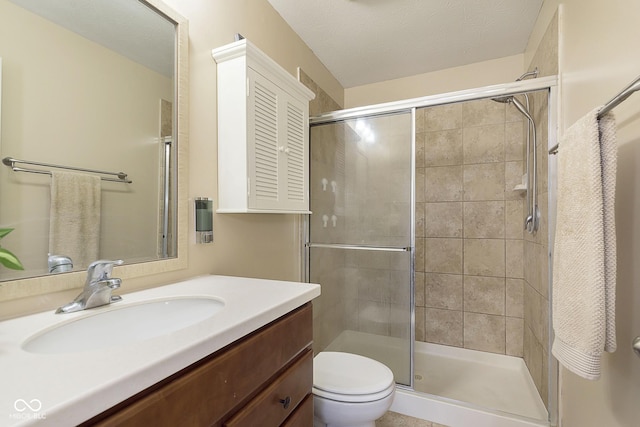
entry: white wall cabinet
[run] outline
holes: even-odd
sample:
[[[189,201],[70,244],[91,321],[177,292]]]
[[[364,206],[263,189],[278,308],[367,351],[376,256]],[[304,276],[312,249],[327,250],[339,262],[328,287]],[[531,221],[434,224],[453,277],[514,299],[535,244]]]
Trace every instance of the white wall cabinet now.
[[[247,40],[244,39],[213,50],[212,55],[217,64],[218,159],[218,213],[252,212],[257,213],[309,213],[308,102],[316,96],[286,71]]]

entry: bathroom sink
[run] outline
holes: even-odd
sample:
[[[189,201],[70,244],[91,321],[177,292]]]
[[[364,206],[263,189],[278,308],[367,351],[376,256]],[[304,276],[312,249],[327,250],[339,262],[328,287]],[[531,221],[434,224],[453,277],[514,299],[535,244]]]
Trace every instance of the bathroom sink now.
[[[224,307],[224,303],[216,299],[208,297],[178,297],[139,303],[109,310],[87,315],[39,332],[25,340],[22,347],[26,352],[48,354],[72,353],[97,350],[120,345],[133,343],[169,334],[209,319]]]

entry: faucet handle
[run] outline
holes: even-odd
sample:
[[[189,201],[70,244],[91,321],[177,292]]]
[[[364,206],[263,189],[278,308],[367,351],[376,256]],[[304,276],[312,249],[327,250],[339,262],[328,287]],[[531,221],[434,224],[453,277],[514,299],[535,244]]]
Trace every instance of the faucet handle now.
[[[111,275],[113,267],[116,265],[121,265],[125,262],[122,260],[97,260],[90,264],[87,270],[87,282],[98,280],[109,279]]]

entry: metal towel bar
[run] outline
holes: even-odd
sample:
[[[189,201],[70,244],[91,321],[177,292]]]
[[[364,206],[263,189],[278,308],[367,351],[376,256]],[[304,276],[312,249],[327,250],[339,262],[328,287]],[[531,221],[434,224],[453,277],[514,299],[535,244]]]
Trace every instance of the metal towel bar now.
[[[598,112],[598,119],[599,119],[614,108],[620,104],[625,100],[631,95],[640,89],[640,75],[637,78],[605,104]],[[559,143],[553,146],[549,151],[549,154],[557,154]]]
[[[51,171],[47,170],[24,168],[15,165],[20,164],[38,166],[49,168],[61,169],[85,172],[93,173],[101,175],[112,175],[118,178],[102,177],[100,178],[105,181],[128,183],[132,183],[132,181],[127,178],[127,174],[123,172],[111,172],[96,170],[66,166],[45,163],[21,160],[9,157],[5,157],[1,162],[16,172],[26,172],[51,175]]]

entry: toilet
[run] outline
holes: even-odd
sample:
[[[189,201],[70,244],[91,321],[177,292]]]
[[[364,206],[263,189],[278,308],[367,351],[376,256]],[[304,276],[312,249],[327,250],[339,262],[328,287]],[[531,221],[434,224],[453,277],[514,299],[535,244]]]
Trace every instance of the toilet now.
[[[375,427],[375,420],[381,417],[391,406],[395,393],[395,383],[392,371],[385,365],[372,359],[355,354],[339,352],[320,352],[315,356],[313,370],[314,427]]]

